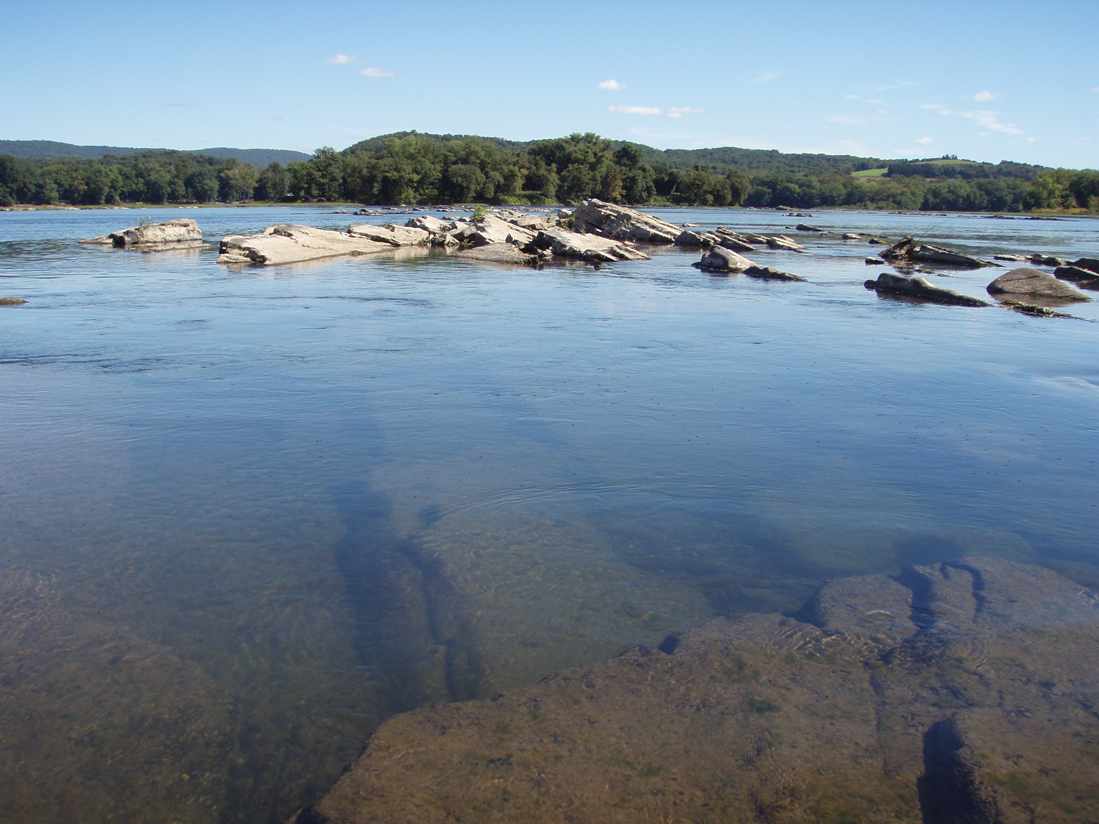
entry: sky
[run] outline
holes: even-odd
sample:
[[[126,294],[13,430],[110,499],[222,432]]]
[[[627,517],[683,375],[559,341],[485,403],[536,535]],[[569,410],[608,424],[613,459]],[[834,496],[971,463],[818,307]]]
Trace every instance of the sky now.
[[[946,154],[995,162],[1003,159],[1077,168],[1099,166],[1099,0],[904,2],[715,2],[526,0],[506,3],[465,0],[306,4],[276,2],[98,4],[41,0],[6,15],[0,41],[0,139],[53,139],[72,143],[189,149],[224,146],[314,150],[322,145],[342,148],[371,136],[401,130],[489,135],[524,140],[588,131],[665,148],[739,147],[897,157],[936,157]]]

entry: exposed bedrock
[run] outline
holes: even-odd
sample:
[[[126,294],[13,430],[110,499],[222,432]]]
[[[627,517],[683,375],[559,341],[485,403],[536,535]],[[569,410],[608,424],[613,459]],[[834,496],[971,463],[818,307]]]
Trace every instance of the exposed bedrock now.
[[[787,823],[813,821],[938,822],[974,824],[1089,821],[1099,818],[1099,605],[1096,594],[1046,569],[985,557],[965,557],[955,562],[909,568],[901,577],[871,576],[839,580],[822,588],[799,620],[772,614],[713,621],[652,648],[636,647],[603,664],[573,669],[487,700],[427,707],[392,718],[380,728],[361,757],[319,804],[298,816],[298,822],[403,822],[734,821]]]
[[[973,269],[996,265],[947,248],[922,242],[909,237],[894,244],[882,252],[880,256],[891,263],[905,265],[921,263],[957,268]]]
[[[626,207],[608,203],[592,198],[575,209],[572,216],[574,230],[578,232],[597,234],[614,240],[667,244],[675,243],[682,233],[682,227],[673,224],[651,215]]]
[[[227,236],[220,242],[218,263],[230,264],[282,265],[339,256],[362,255],[390,251],[394,248],[392,243],[375,240],[342,231],[320,229],[298,225],[277,225],[268,228],[261,234],[246,236]]]

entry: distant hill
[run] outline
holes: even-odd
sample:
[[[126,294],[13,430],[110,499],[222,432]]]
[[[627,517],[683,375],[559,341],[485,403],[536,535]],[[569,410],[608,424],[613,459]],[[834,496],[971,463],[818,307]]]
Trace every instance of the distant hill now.
[[[632,145],[646,162],[678,168],[701,166],[712,168],[733,168],[750,173],[815,174],[845,174],[870,169],[887,167],[897,161],[888,159],[842,155],[782,153],[776,150],[766,150],[731,147],[692,149],[658,149],[641,144],[624,141],[611,141],[617,145]],[[504,150],[523,151],[539,141],[520,142],[501,138],[454,134],[436,134],[407,131],[377,136],[357,143],[344,150],[348,153],[363,151],[380,151],[388,139],[415,136],[422,139],[442,142],[459,141],[483,141]]]
[[[103,146],[86,146],[46,140],[0,140],[0,154],[29,159],[53,159],[64,158],[97,159],[106,156],[127,156],[172,151],[163,149]],[[310,159],[310,154],[291,150],[271,149],[243,149],[224,147],[215,147],[195,150],[186,150],[187,153],[223,159],[234,159],[261,168],[273,162],[286,163]]]

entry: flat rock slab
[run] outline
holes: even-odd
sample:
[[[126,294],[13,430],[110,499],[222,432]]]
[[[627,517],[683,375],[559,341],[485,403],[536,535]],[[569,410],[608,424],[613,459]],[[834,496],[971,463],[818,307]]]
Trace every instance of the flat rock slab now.
[[[881,273],[876,280],[867,280],[864,285],[868,289],[876,291],[881,295],[894,296],[909,300],[955,306],[974,307],[983,307],[988,305],[985,301],[936,286],[922,277],[905,277],[888,273]]]
[[[248,236],[227,236],[221,241],[219,263],[234,264],[280,265],[333,257],[373,254],[393,250],[393,244],[355,236],[345,232],[321,229],[298,225],[278,225],[267,228],[262,234]]]
[[[901,577],[869,576],[828,583],[805,611],[813,624],[771,614],[716,621],[651,648],[637,647],[603,664],[574,669],[488,700],[428,707],[390,719],[377,731],[364,754],[318,804],[296,816],[298,824],[432,824],[446,822],[605,822],[623,824],[645,821],[751,822],[870,821],[888,824],[1011,824],[1034,821],[1057,824],[1099,820],[1099,718],[1093,710],[1099,683],[1099,597],[1047,569],[971,555],[946,563],[910,567]]]
[[[801,253],[805,253],[805,248],[788,237],[782,236],[773,236],[766,239],[766,244],[772,249],[790,251]]]
[[[430,241],[431,233],[423,229],[405,226],[398,226],[391,224],[379,225],[369,224],[354,224],[348,228],[348,234],[397,247],[424,245]]]
[[[1062,303],[1081,302],[1091,300],[1088,296],[1051,275],[1036,269],[1026,268],[1017,268],[998,277],[987,286],[987,291],[993,295],[1024,296],[1040,302]]]
[[[615,240],[667,244],[673,244],[682,232],[681,227],[634,209],[605,202],[592,198],[576,208],[572,216],[574,230],[583,233],[592,233]]]

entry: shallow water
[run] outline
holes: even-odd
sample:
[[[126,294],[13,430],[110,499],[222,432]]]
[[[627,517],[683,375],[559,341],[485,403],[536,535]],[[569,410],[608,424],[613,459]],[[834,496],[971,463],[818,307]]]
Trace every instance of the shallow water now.
[[[1073,306],[1074,319],[1034,319],[1003,310],[908,305],[865,291],[867,244],[805,237],[809,255],[762,251],[754,259],[810,278],[804,285],[709,277],[690,267],[697,254],[657,249],[651,262],[509,270],[436,257],[387,256],[235,271],[216,265],[216,250],[144,254],[77,245],[76,239],[163,217],[195,216],[210,240],[284,221],[334,227],[364,220],[315,208],[0,213],[0,294],[27,297],[28,306],[0,309],[0,620],[0,788],[7,820],[278,821],[328,786],[387,714],[431,701],[486,695],[725,614],[796,610],[826,578],[898,569],[903,563],[984,551],[1049,564],[1089,584],[1098,581],[1099,306]],[[662,210],[671,221],[779,230],[798,222],[847,231],[919,236],[983,254],[1036,251],[1068,257],[1099,252],[1099,222],[839,212],[798,219],[744,210]],[[995,270],[944,274],[940,283],[980,297]]]

